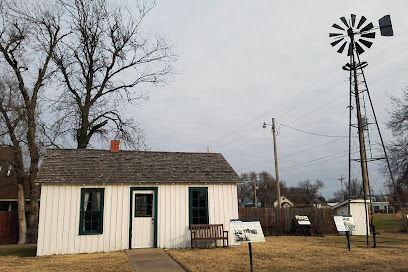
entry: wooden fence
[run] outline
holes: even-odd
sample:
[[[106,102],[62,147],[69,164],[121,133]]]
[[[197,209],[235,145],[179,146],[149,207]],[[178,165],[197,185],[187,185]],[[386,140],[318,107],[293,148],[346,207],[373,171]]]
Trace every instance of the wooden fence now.
[[[280,235],[292,235],[303,234],[303,230],[300,229],[295,220],[295,215],[307,215],[312,225],[308,229],[309,235],[314,235],[337,234],[337,232],[333,218],[336,213],[329,208],[284,208],[280,210],[277,208],[260,208],[247,207],[243,208],[239,208],[239,219],[255,219],[260,221],[263,231],[265,236]],[[284,218],[281,223],[280,217]]]
[[[18,212],[16,211],[0,211],[0,245],[10,244],[14,244],[18,243],[19,236],[18,217]]]

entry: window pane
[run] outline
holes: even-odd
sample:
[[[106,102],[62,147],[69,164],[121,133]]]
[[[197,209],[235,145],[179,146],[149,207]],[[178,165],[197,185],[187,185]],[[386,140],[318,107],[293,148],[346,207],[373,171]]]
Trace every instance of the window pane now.
[[[134,216],[137,217],[152,217],[153,204],[153,194],[135,194],[135,205]]]
[[[85,221],[84,227],[84,231],[91,231],[91,222],[87,221]]]
[[[200,199],[200,206],[201,208],[205,208],[206,204],[206,200],[204,199]]]
[[[91,221],[91,212],[85,212],[85,216],[83,217],[85,217],[85,221]]]
[[[98,220],[96,221],[92,221],[92,231],[99,231],[99,221]]]
[[[99,221],[100,214],[98,211],[97,213],[95,212],[93,213],[92,214],[92,221]]]
[[[79,234],[95,234],[102,233],[102,221],[103,213],[102,215],[103,201],[103,197],[104,189],[97,188],[99,189],[81,189],[81,209],[82,211],[80,215],[80,224],[81,226]]]
[[[92,195],[92,211],[99,211],[100,209],[100,202],[101,192],[93,192],[91,193]]]
[[[190,188],[190,212],[191,216],[190,221],[191,224],[208,224],[207,201],[207,189],[203,188]]]
[[[147,205],[146,211],[146,215],[151,216],[152,216],[152,205]]]
[[[200,217],[204,217],[205,219],[206,215],[207,214],[205,209],[200,209],[199,211],[199,215]]]
[[[84,195],[84,211],[87,211],[91,209],[90,202],[90,194],[91,193],[87,192]]]

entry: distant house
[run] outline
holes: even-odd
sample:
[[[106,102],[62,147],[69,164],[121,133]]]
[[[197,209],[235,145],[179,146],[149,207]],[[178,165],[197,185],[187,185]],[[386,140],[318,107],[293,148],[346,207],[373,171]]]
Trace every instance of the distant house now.
[[[13,156],[14,148],[10,146],[0,146],[0,211],[17,211],[18,207],[17,202],[17,180],[16,175],[14,167],[13,169],[14,161]],[[28,203],[29,201],[29,193],[27,189],[25,191],[25,198]],[[26,188],[29,188],[27,181]]]
[[[111,151],[101,150],[47,150],[37,180],[42,186],[37,251],[37,255],[84,253],[117,251],[132,248],[158,247],[163,248],[184,248],[190,246],[189,224],[224,224],[224,230],[230,230],[230,219],[238,218],[237,191],[237,184],[242,181],[221,154],[209,153],[156,152],[140,151],[120,151],[113,149]],[[230,239],[229,243],[233,244],[233,235],[229,235]]]
[[[366,235],[367,231],[366,216],[367,215],[366,210],[363,199],[355,199],[350,201],[350,213],[353,217],[356,227],[355,231],[352,232],[352,235]],[[333,206],[332,207],[333,210],[335,210],[337,215],[348,215],[348,200],[345,200],[347,201],[340,202]]]
[[[285,208],[288,207],[293,207],[294,205],[294,203],[286,197],[285,196],[281,196],[281,207]],[[274,207],[277,207],[278,205],[278,203],[277,199],[274,203]]]
[[[391,206],[388,201],[374,201],[372,202],[373,212],[376,213],[392,213],[393,211],[392,207]]]
[[[242,198],[239,202],[239,206],[240,208],[243,207],[255,207],[254,202],[252,199],[246,196]],[[258,207],[262,207],[262,205],[260,201],[258,201],[257,206]]]

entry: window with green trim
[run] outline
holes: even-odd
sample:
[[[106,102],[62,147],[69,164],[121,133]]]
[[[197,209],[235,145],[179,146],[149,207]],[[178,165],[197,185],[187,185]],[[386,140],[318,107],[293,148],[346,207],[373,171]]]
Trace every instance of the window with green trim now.
[[[134,217],[152,217],[153,213],[153,194],[135,194],[135,208]]]
[[[94,234],[103,234],[103,219],[104,197],[104,188],[91,189],[93,188],[82,188],[81,191],[80,221],[79,230],[79,235]]]
[[[193,187],[189,188],[189,207],[190,221],[189,219],[190,224],[207,224],[209,223],[208,214],[208,190],[207,188],[199,187]]]

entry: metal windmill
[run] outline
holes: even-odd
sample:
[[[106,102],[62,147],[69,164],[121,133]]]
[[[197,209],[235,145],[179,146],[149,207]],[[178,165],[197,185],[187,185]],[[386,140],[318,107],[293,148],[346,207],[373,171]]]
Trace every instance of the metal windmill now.
[[[337,53],[343,53],[347,47],[347,55],[351,60],[343,66],[343,70],[349,71],[350,81],[349,130],[349,190],[350,188],[351,148],[351,128],[354,126],[351,121],[352,109],[352,97],[354,94],[355,100],[358,135],[359,136],[360,158],[361,169],[363,182],[366,211],[370,216],[366,218],[367,224],[367,246],[368,244],[368,226],[371,226],[374,242],[374,247],[376,246],[375,237],[375,229],[372,223],[372,218],[373,214],[369,204],[371,204],[369,181],[367,167],[367,161],[372,160],[385,159],[387,163],[390,174],[403,218],[408,233],[406,222],[391,170],[390,165],[375,113],[364,73],[363,69],[367,66],[367,62],[360,62],[360,55],[365,52],[364,47],[370,48],[376,35],[376,32],[379,28],[381,36],[393,36],[393,32],[390,15],[386,15],[379,19],[379,26],[374,26],[372,22],[367,23],[367,18],[362,15],[357,24],[355,13],[350,15],[352,16],[348,20],[344,17],[340,17],[340,25],[335,23],[331,26],[342,33],[328,33],[335,41],[331,42],[332,47],[339,46]],[[366,155],[365,136],[365,131],[368,125],[367,120],[362,114],[361,105],[362,100],[361,95],[367,95],[371,108],[384,153],[384,157],[367,159]],[[349,194],[348,212],[350,215],[350,192]]]

